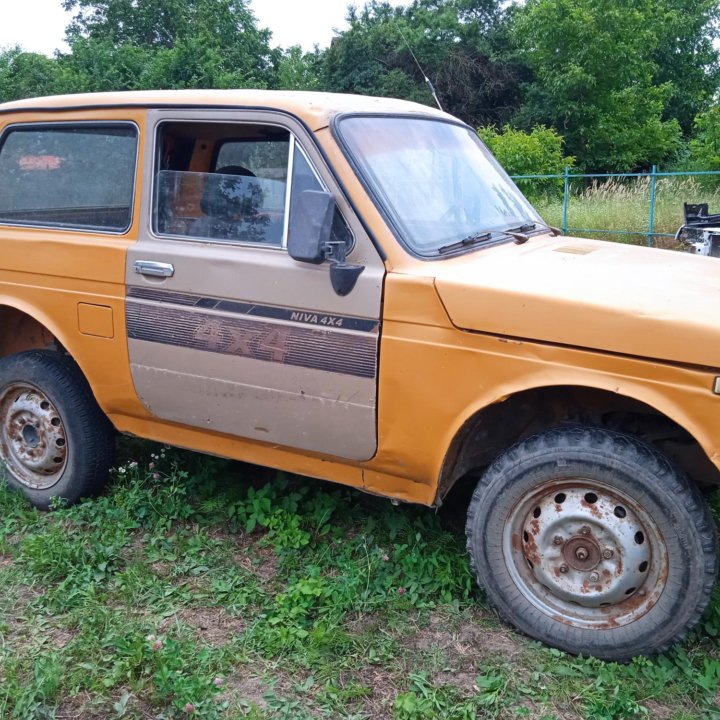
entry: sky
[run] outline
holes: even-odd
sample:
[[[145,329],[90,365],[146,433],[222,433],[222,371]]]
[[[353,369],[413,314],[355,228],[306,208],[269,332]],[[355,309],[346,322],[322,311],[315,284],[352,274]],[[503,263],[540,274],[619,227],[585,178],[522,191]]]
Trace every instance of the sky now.
[[[313,0],[306,2],[299,0],[251,0],[251,5],[261,27],[266,27],[273,31],[272,45],[286,47],[297,44],[310,51],[316,42],[322,47],[329,45],[334,30],[346,27],[344,19],[349,0]],[[26,50],[51,55],[57,49],[67,50],[63,42],[64,30],[71,16],[62,9],[61,0],[0,0],[0,7],[3,11],[0,26],[0,48],[19,44]],[[401,5],[409,0],[389,0],[394,5]],[[362,6],[361,0],[355,3]]]

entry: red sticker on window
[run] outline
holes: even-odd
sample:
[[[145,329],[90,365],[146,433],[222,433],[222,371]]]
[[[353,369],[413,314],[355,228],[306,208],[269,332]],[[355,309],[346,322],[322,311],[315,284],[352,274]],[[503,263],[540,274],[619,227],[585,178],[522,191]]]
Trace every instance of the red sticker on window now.
[[[35,156],[22,156],[19,160],[19,167],[23,170],[52,170],[59,169],[64,159],[58,156],[48,155],[39,155]]]

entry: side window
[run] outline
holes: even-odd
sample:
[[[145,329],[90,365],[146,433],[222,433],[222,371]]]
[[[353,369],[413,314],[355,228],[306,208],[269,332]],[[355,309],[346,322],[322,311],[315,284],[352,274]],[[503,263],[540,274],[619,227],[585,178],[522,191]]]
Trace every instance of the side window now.
[[[131,225],[137,146],[137,131],[133,125],[98,125],[79,123],[75,125],[52,125],[18,127],[7,131],[0,148],[0,223],[123,232]]]
[[[300,148],[295,146],[294,151],[290,211],[290,227],[295,220],[297,204],[302,192],[308,190],[326,190],[321,184]],[[340,211],[336,208],[333,219],[332,234],[332,240],[344,242],[350,248],[353,242],[352,234]]]
[[[154,211],[154,229],[156,233],[225,242],[248,242],[280,247],[283,241],[288,191],[288,168],[290,152],[290,133],[286,130],[269,126],[215,123],[168,123],[160,125],[157,147]]]

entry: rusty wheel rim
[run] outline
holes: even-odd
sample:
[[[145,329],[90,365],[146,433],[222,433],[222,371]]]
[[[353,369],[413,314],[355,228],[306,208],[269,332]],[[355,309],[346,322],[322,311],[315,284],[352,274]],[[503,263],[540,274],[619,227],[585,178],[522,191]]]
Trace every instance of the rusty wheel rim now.
[[[639,619],[656,604],[666,585],[668,565],[666,545],[656,523],[640,505],[614,487],[586,479],[548,482],[519,501],[510,514],[503,533],[503,550],[508,570],[523,596],[546,615],[571,626],[601,629],[626,625]]]
[[[32,489],[48,489],[59,481],[67,464],[68,448],[65,427],[59,412],[51,400],[38,388],[26,383],[15,383],[0,390],[0,458],[9,472],[18,482]]]

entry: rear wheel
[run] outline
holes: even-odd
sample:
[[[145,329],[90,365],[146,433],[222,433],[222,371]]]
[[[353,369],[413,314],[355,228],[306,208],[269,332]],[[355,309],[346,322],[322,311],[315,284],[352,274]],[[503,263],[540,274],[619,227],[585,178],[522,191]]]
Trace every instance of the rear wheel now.
[[[69,357],[53,351],[30,351],[0,359],[0,458],[8,483],[23,492],[34,506],[48,510],[54,498],[62,498],[72,503],[83,497],[96,494],[106,482],[113,455],[113,431],[111,425],[96,403],[88,384],[78,367]]]
[[[467,526],[468,546],[477,579],[500,614],[527,634],[569,652],[625,661],[635,655],[659,653],[685,636],[707,606],[715,580],[717,551],[714,526],[706,504],[695,487],[657,450],[632,437],[596,428],[557,429],[524,440],[499,457],[481,478],[470,505]]]

